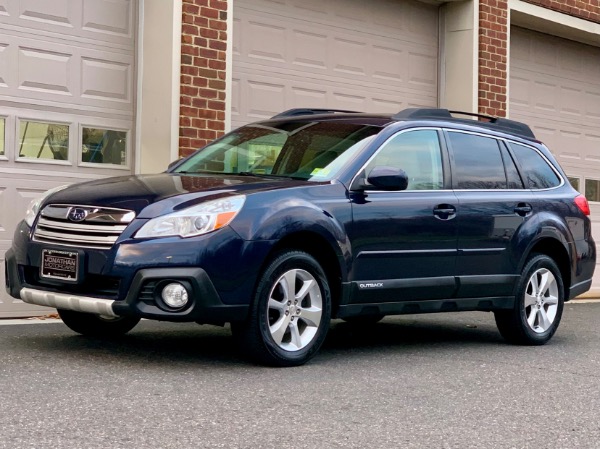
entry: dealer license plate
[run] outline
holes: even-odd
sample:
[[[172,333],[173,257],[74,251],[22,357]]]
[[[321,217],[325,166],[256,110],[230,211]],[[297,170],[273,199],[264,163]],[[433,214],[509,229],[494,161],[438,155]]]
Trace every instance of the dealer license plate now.
[[[78,278],[79,264],[79,254],[74,252],[44,249],[42,252],[42,260],[40,272],[41,277],[46,278],[76,282]]]

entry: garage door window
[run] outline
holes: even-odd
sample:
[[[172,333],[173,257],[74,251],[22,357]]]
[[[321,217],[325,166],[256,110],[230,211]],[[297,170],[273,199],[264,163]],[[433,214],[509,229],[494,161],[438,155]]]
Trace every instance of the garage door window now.
[[[18,157],[23,158],[54,160],[59,160],[66,161],[69,157],[69,125],[21,120],[19,124],[19,139],[18,143],[19,149]]]
[[[585,195],[588,201],[600,202],[600,181],[593,179],[585,179]]]
[[[0,156],[4,156],[5,154],[5,120],[4,118],[0,118]]]
[[[128,140],[127,131],[87,127],[82,127],[82,145],[81,162],[87,163],[120,165],[122,166],[127,164]]]

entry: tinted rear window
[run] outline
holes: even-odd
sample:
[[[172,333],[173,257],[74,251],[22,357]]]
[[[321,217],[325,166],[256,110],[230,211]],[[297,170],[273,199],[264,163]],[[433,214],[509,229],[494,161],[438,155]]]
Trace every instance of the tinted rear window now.
[[[554,170],[550,166],[546,160],[534,149],[526,146],[514,143],[508,143],[514,153],[521,168],[522,175],[527,186],[532,189],[543,189],[555,187],[560,185],[560,179]]]

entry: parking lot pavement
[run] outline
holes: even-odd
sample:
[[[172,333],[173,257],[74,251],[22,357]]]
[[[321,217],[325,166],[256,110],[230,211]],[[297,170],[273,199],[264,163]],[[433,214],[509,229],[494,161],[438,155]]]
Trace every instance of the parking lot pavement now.
[[[505,344],[498,334],[491,314],[471,313],[389,317],[375,326],[362,328],[335,321],[321,353],[309,364],[300,368],[274,369],[252,365],[239,358],[227,328],[144,321],[123,340],[105,341],[77,336],[60,323],[0,326],[0,448],[210,448],[214,447],[317,448],[349,447],[364,448],[600,448],[600,425],[597,418],[600,407],[600,337],[598,330],[600,303],[567,304],[561,325],[553,340],[544,347],[519,347]]]

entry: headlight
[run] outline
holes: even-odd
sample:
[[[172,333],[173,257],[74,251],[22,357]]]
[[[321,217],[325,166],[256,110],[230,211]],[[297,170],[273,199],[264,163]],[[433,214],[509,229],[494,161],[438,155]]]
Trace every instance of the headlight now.
[[[27,209],[25,217],[25,221],[31,228],[39,211],[40,206],[45,199],[49,196],[59,191],[64,189],[70,185],[61,185],[63,186],[56,187],[47,191],[38,198],[31,201]]]
[[[170,236],[191,237],[211,232],[228,225],[239,212],[245,201],[246,196],[240,195],[207,202],[173,213],[152,219],[142,226],[136,233],[135,238],[162,237]]]

